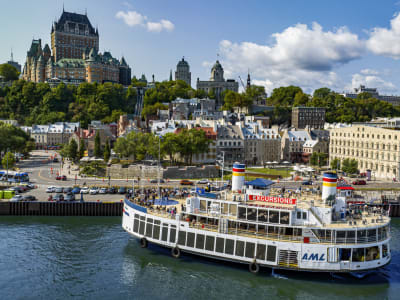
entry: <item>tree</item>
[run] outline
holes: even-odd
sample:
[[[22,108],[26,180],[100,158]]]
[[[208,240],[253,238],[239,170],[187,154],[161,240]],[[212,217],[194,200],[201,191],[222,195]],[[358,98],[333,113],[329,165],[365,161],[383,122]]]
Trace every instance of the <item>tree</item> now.
[[[109,159],[111,155],[110,143],[108,139],[107,140],[105,146],[103,156],[104,154],[104,161],[107,162],[108,162]]]
[[[328,154],[324,153],[313,152],[313,153],[310,158],[310,164],[315,166],[319,166],[320,167],[326,165],[327,161],[327,155]]]
[[[71,139],[70,144],[69,142],[68,156],[71,160],[75,161],[78,157],[78,146],[75,140],[76,139]]]
[[[94,152],[94,156],[97,158],[100,158],[102,156],[101,145],[101,141],[99,132],[97,132],[95,136]]]
[[[7,81],[17,80],[19,76],[19,73],[17,69],[13,66],[9,64],[5,63],[4,64],[0,64],[0,76],[3,76],[6,82]]]
[[[83,156],[84,158],[85,148],[85,143],[83,138],[81,138],[79,144],[78,156],[80,160]]]
[[[342,165],[342,171],[348,174],[356,174],[358,171],[358,164],[357,160],[353,159],[351,159],[347,158],[343,160]]]
[[[330,168],[334,170],[339,170],[340,168],[340,160],[338,158],[334,158],[331,162],[330,164]]]
[[[4,168],[6,168],[10,169],[15,165],[16,161],[13,153],[9,152],[7,152],[4,156],[2,160],[3,169]]]

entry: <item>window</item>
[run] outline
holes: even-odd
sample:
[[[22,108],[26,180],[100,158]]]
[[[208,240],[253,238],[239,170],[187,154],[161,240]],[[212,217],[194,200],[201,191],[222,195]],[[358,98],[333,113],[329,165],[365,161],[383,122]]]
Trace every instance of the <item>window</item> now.
[[[269,211],[269,222],[272,223],[279,223],[279,211]]]
[[[218,252],[223,253],[224,251],[224,239],[222,238],[217,237],[216,242],[216,252]]]
[[[226,239],[225,250],[225,254],[230,254],[231,256],[234,252],[234,240],[230,239]]]
[[[349,248],[340,248],[339,251],[339,260],[342,261],[350,261],[351,255],[351,249]]]
[[[246,242],[246,246],[245,255],[247,258],[254,258],[255,246],[255,244],[250,242]]]
[[[267,258],[266,260],[271,262],[275,262],[276,260],[276,246],[268,245],[267,250]]]
[[[285,212],[281,211],[280,214],[280,224],[289,224],[289,212]]]
[[[370,247],[365,249],[365,259],[366,261],[370,261],[379,259],[379,247],[377,246],[373,246],[375,247]]]
[[[365,261],[365,249],[363,248],[353,248],[352,251],[352,261],[355,262],[361,262]]]
[[[382,257],[387,257],[388,255],[388,248],[387,244],[383,244],[382,247]]]
[[[184,231],[179,231],[178,236],[178,244],[181,245],[185,246],[186,244],[186,232]]]
[[[211,236],[206,236],[206,241],[205,250],[212,251],[214,251],[214,245],[215,237]]]
[[[238,256],[243,256],[244,254],[244,248],[245,242],[243,241],[238,241],[240,240],[236,241],[236,246],[235,255]]]
[[[204,235],[202,234],[197,234],[196,239],[196,248],[200,249],[204,249]]]

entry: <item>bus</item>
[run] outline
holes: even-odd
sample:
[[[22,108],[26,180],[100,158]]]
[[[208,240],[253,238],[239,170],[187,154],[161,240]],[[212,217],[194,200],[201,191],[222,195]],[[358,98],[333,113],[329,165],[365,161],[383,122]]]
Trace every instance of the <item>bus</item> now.
[[[16,182],[20,183],[23,182],[29,182],[29,177],[28,173],[24,172],[15,171],[11,171],[9,170],[7,174],[7,171],[5,170],[0,170],[0,179],[1,181]]]

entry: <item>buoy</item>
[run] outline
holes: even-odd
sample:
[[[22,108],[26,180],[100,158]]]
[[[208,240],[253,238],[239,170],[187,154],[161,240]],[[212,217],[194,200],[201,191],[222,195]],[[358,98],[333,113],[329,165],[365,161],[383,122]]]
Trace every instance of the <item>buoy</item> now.
[[[258,273],[260,268],[258,264],[255,261],[249,264],[249,271],[254,274],[257,274]]]
[[[171,255],[175,258],[179,258],[181,254],[181,252],[179,248],[177,247],[175,247],[171,249]]]
[[[147,248],[148,246],[148,242],[146,238],[141,238],[140,240],[140,244],[142,248]]]

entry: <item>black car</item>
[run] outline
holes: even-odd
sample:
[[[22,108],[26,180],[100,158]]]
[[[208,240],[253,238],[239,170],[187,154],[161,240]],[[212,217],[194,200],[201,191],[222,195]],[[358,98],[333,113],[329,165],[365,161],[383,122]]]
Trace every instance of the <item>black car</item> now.
[[[37,201],[36,197],[31,195],[26,195],[22,197],[21,201]]]
[[[119,194],[126,194],[126,188],[124,187],[120,187],[118,191]]]
[[[63,187],[63,191],[65,194],[72,193],[73,188],[71,187],[65,187],[64,189]]]
[[[108,189],[107,192],[109,194],[116,194],[117,193],[117,189],[113,187],[112,187]]]
[[[152,183],[158,183],[158,180],[157,179],[153,179],[149,182]],[[162,179],[161,178],[159,182],[161,183],[165,183],[166,182]]]

